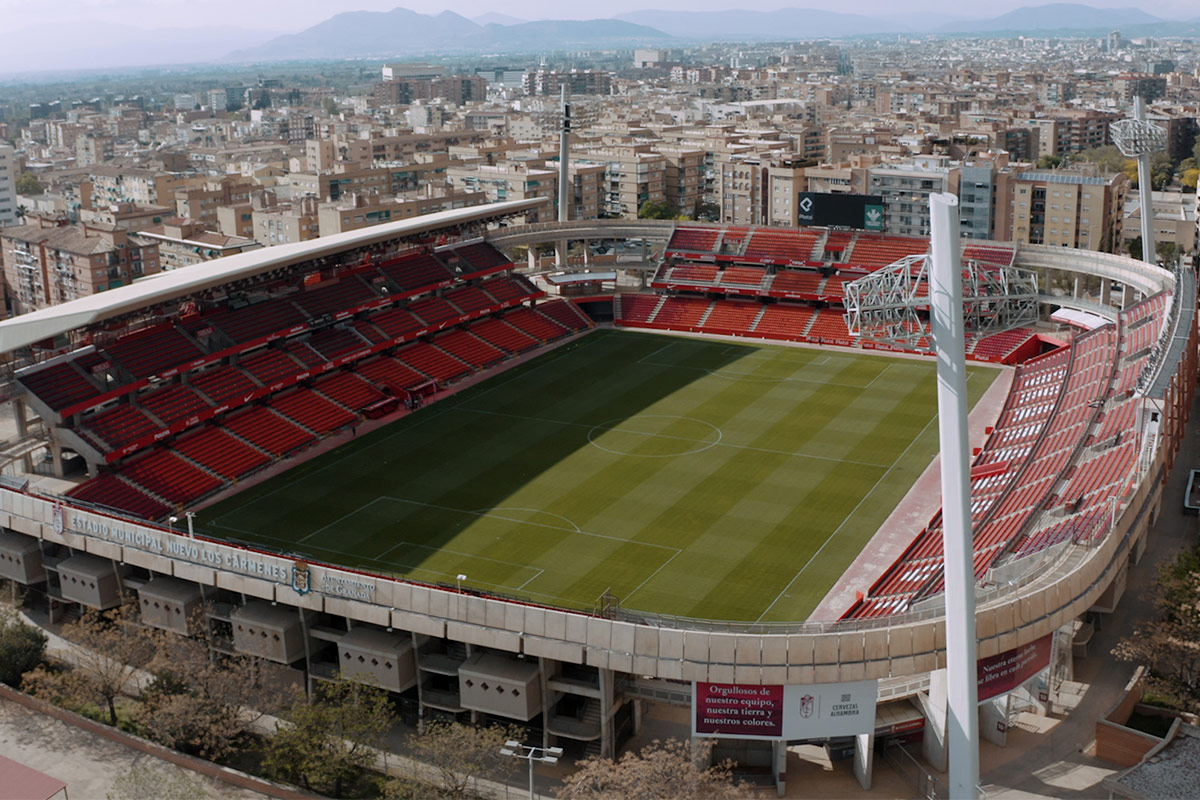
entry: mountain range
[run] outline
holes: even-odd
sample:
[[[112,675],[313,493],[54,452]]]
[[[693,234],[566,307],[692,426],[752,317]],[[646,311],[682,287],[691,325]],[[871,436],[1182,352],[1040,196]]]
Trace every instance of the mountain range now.
[[[705,41],[777,41],[910,34],[957,36],[1101,35],[1118,27],[1125,36],[1200,36],[1200,20],[1168,21],[1135,8],[1096,8],[1076,2],[1023,7],[986,19],[958,19],[942,14],[891,14],[870,16],[818,9],[791,7],[768,12],[739,10],[686,12],[647,9],[600,20],[526,20],[493,11],[471,19],[448,11],[433,16],[398,7],[388,12],[353,11],[340,13],[299,32],[280,36],[266,31],[214,26],[149,30],[121,24],[91,21],[69,21],[10,32],[0,53],[0,73],[212,62],[216,53],[235,63],[358,58],[404,58],[445,53],[543,52],[552,50],[678,46]]]
[[[228,57],[234,61],[320,59],[356,57],[390,57],[433,53],[522,51],[604,46],[630,46],[661,43],[670,38],[667,34],[649,27],[618,19],[520,21],[506,25],[492,21],[482,24],[449,11],[434,15],[421,14],[404,8],[396,8],[387,12],[344,12],[298,33],[277,37],[259,46],[233,52]]]

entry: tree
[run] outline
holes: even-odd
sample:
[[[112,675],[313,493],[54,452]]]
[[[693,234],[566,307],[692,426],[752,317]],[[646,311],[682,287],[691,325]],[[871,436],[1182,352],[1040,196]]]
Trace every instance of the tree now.
[[[1179,249],[1177,244],[1173,242],[1162,241],[1156,243],[1156,253],[1160,262],[1169,267],[1175,264]]]
[[[31,196],[44,194],[44,187],[33,173],[29,172],[23,172],[17,179],[15,188],[18,194]]]
[[[116,698],[132,688],[135,672],[149,661],[155,652],[158,634],[138,625],[135,605],[127,603],[109,611],[86,610],[80,619],[64,626],[62,636],[75,644],[70,657],[71,669],[64,671],[52,671],[41,668],[26,675],[24,684],[31,693],[69,707],[80,708],[95,704],[107,712],[109,724],[117,726]]]
[[[245,736],[264,714],[274,712],[296,698],[287,690],[275,687],[262,676],[265,666],[261,659],[243,655],[212,658],[204,609],[198,609],[196,623],[191,628],[199,633],[196,638],[166,637],[148,668],[156,678],[144,690],[138,720],[147,736],[169,747],[218,761],[239,748]]]
[[[327,97],[323,101],[323,110],[327,116],[336,116],[338,113],[338,103],[332,98]]]
[[[1200,712],[1200,546],[1182,553],[1174,560],[1161,566],[1157,577],[1155,605],[1161,615],[1158,619],[1146,621],[1136,627],[1133,635],[1121,640],[1113,652],[1120,660],[1147,664],[1147,685],[1170,698],[1178,709],[1193,712]]]
[[[43,661],[47,637],[41,630],[24,622],[13,608],[0,607],[0,682],[13,686],[19,686],[23,675],[38,666]]]
[[[1200,169],[1196,168],[1183,169],[1181,176],[1181,183],[1184,187],[1195,191],[1200,180]]]
[[[22,204],[18,204],[14,212],[16,216],[23,224],[28,214],[28,207]]]
[[[732,762],[725,762],[706,768],[698,765],[708,761],[713,745],[712,741],[686,742],[672,739],[665,742],[656,740],[637,753],[627,752],[620,760],[612,761],[594,756],[581,761],[576,772],[564,779],[564,785],[557,795],[565,800],[618,800],[631,797],[657,799],[696,797],[724,800],[747,796],[748,787],[732,779]]]
[[[1126,247],[1128,253],[1131,258],[1141,260],[1143,256],[1142,239],[1140,235],[1127,242]]]
[[[672,205],[665,201],[647,201],[638,209],[638,219],[653,219],[668,220],[677,218],[677,211]]]
[[[1125,157],[1115,145],[1109,145],[1080,152],[1071,157],[1076,161],[1084,161],[1096,164],[1106,173],[1116,173],[1125,170],[1130,163],[1136,164]]]
[[[395,722],[395,718],[386,691],[354,681],[338,680],[318,684],[312,702],[298,701],[284,713],[285,724],[280,724],[264,745],[263,767],[272,777],[297,783],[307,789],[330,791],[336,796],[342,796],[344,786],[355,781],[366,767],[373,763],[376,751]]]
[[[715,203],[698,200],[694,212],[694,217],[697,221],[716,222],[720,221],[720,206]]]
[[[436,786],[408,781],[393,781],[388,792],[393,796],[423,796],[435,791],[442,797],[461,798],[470,796],[469,786],[476,778],[485,776],[502,777],[510,774],[515,764],[512,758],[499,754],[506,740],[521,738],[521,732],[516,729],[500,727],[475,727],[459,723],[433,722],[426,726],[424,733],[410,735],[407,741],[414,760],[432,767],[436,776]]]
[[[1053,155],[1047,155],[1042,157],[1037,161],[1036,166],[1041,169],[1055,168],[1061,165],[1062,161],[1061,157]]]

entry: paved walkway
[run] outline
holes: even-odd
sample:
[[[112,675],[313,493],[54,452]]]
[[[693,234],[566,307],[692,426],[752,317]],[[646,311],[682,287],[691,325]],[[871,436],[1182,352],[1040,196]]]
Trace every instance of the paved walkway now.
[[[249,800],[266,796],[187,771],[167,762],[5,700],[0,700],[0,754],[64,781],[71,800],[104,800],[113,790],[114,782],[136,766],[152,780],[175,781],[184,775],[199,788],[204,797]]]

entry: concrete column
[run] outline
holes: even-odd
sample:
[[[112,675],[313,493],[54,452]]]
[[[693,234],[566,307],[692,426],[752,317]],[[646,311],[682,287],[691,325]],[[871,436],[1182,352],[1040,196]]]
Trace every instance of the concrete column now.
[[[928,695],[918,695],[920,703],[926,719],[925,731],[922,742],[922,755],[933,769],[944,773],[947,769],[948,755],[946,745],[947,701],[946,669],[940,669],[931,673],[930,689]]]
[[[601,700],[601,757],[612,759],[616,757],[616,750],[614,716],[616,712],[615,693],[615,674],[612,670],[605,668],[598,669]]]
[[[979,725],[981,738],[1001,747],[1006,747],[1009,698],[1012,695],[1007,694],[981,703],[979,707]]]
[[[537,244],[531,244],[528,248],[528,265],[530,272],[538,270],[537,255]]]
[[[1111,298],[1111,281],[1106,278],[1101,278],[1101,292],[1100,301],[1102,305],[1109,305]]]
[[[1079,299],[1080,295],[1080,277],[1076,274],[1073,279],[1073,283],[1072,296],[1075,299]]]
[[[544,657],[539,657],[539,678],[542,701],[543,738],[542,747],[548,747],[554,746],[553,736],[547,731],[552,707],[548,674],[554,662]]]
[[[777,791],[779,797],[784,797],[786,793],[787,749],[787,744],[786,740],[777,740],[772,742],[774,764],[775,780]]]
[[[860,734],[855,737],[854,773],[863,790],[870,790],[872,782],[873,773],[874,733]]]

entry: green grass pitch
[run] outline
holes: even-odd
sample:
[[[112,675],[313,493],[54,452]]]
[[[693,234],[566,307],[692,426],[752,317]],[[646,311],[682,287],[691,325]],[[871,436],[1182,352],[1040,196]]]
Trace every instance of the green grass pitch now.
[[[337,564],[450,585],[465,573],[464,585],[569,608],[590,609],[607,589],[628,609],[692,617],[745,621],[798,621],[806,618],[924,470],[937,450],[935,365],[929,360],[899,359],[841,351],[731,343],[617,331],[597,331],[331,451],[202,511],[196,520],[202,531]],[[972,405],[995,377],[996,369],[972,366],[967,383]]]

